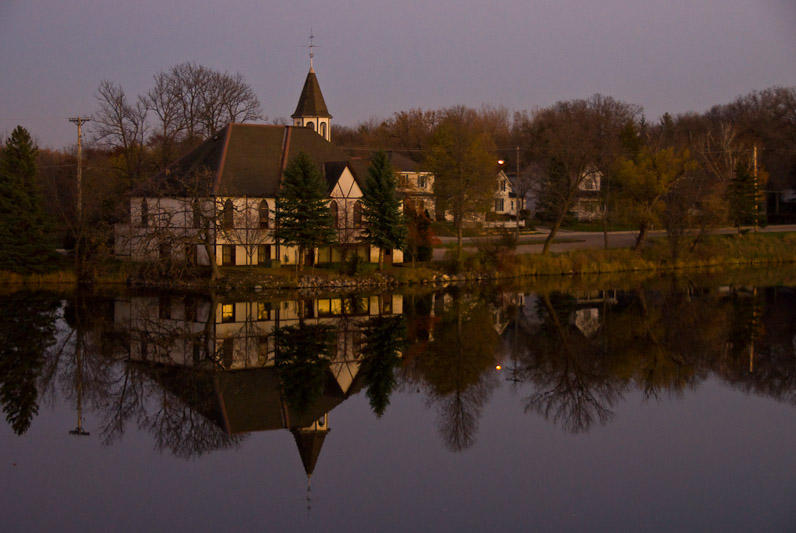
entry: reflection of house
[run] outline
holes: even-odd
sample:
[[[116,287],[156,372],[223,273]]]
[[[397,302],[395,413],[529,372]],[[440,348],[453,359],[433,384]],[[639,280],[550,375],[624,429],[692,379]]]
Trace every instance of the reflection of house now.
[[[359,373],[363,342],[362,323],[373,317],[402,314],[403,299],[398,294],[361,297],[337,297],[309,300],[212,301],[190,296],[138,296],[116,300],[114,307],[114,322],[117,332],[127,337],[128,360],[149,372],[162,385],[230,435],[285,428],[293,433],[307,475],[311,474],[329,427],[328,412],[361,389],[362,379]],[[277,368],[274,337],[278,328],[300,324],[324,324],[334,327],[334,343],[320,394],[302,412],[288,404]]]
[[[115,253],[135,261],[178,260],[207,265],[211,250],[218,265],[269,265],[274,261],[291,264],[296,263],[296,248],[279,244],[279,226],[276,219],[277,201],[286,165],[300,152],[307,154],[317,166],[325,179],[338,235],[339,246],[314,250],[307,258],[319,262],[339,262],[342,258],[342,249],[348,249],[367,260],[378,261],[378,251],[360,243],[363,222],[362,218],[360,176],[355,175],[344,152],[330,142],[330,116],[326,107],[315,73],[311,67],[293,117],[294,126],[230,124],[159,175],[130,200],[130,223],[117,226],[115,234]],[[402,252],[386,253],[392,262],[402,262]]]

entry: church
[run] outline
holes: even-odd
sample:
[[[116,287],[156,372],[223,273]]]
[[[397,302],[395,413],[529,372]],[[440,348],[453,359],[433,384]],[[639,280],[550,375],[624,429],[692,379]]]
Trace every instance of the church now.
[[[292,119],[294,125],[229,124],[137,191],[130,200],[129,223],[116,225],[113,251],[118,257],[138,262],[183,261],[191,264],[229,266],[253,265],[274,266],[296,264],[298,249],[280,243],[277,201],[286,165],[300,152],[307,154],[318,167],[326,183],[330,209],[336,227],[337,241],[333,246],[310,250],[302,261],[306,264],[337,263],[355,254],[365,261],[378,262],[379,250],[361,241],[365,221],[362,216],[361,185],[368,168],[360,161],[353,164],[345,152],[331,142],[331,119],[310,57],[309,70]],[[384,259],[386,264],[403,262],[402,250],[385,250]]]

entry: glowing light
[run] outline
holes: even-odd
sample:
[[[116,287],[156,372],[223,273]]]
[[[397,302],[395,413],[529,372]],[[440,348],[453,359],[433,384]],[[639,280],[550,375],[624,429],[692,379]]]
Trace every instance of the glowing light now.
[[[501,370],[502,368],[502,366],[500,365],[496,365],[496,370]]]
[[[506,162],[502,159],[500,159],[499,161],[498,159],[498,164],[501,165],[502,165]]]

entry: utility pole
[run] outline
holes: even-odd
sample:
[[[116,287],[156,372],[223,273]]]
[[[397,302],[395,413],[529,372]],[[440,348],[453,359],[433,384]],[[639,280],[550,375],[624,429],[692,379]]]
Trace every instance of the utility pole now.
[[[92,117],[83,117],[79,116],[67,119],[71,122],[77,124],[77,165],[76,188],[76,200],[77,220],[79,225],[82,224],[82,125],[86,122],[90,121]]]
[[[754,232],[758,232],[759,226],[759,204],[758,177],[758,165],[757,146],[755,143],[753,146],[753,166],[754,188]]]
[[[82,245],[83,233],[83,212],[82,189],[82,125],[86,122],[90,121],[91,117],[83,117],[79,116],[69,118],[68,120],[77,125],[77,164],[76,187],[76,210],[75,233],[74,258],[75,262],[75,272],[80,278],[81,274]],[[80,424],[78,424],[78,431],[80,428]]]
[[[524,202],[524,198],[520,198],[515,190],[516,202],[515,211],[516,233],[516,238],[519,243],[519,224],[520,208],[523,202]],[[520,175],[520,147],[516,145],[516,154],[515,152],[516,160],[516,166],[515,185],[519,191]]]

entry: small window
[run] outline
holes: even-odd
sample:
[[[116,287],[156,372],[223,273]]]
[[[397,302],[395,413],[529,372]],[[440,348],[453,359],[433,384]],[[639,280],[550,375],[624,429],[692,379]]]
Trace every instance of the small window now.
[[[314,131],[315,131],[315,123],[311,121],[306,123],[306,127]]]
[[[425,175],[421,175],[418,179],[418,184],[419,188],[424,189],[426,188],[427,183],[427,179]]]
[[[222,265],[227,266],[234,266],[236,263],[235,245],[222,245]]]
[[[269,210],[267,202],[264,200],[262,200],[259,205],[259,210],[258,208],[259,216],[259,228],[269,228]]]
[[[233,203],[229,198],[224,204],[222,216],[222,225],[223,229],[228,230],[234,228],[234,222]]]
[[[334,228],[338,228],[339,220],[338,210],[338,206],[336,202],[331,200],[330,205],[330,210],[332,218],[332,224]]]
[[[500,189],[501,191],[505,192],[507,187],[507,184],[505,180],[503,180],[502,182],[501,180]]]
[[[354,227],[358,228],[362,226],[362,207],[361,202],[357,201],[354,206],[353,215],[353,221]]]
[[[495,211],[498,212],[502,212],[504,209],[504,199],[500,198],[501,199],[495,199]]]
[[[320,123],[320,133],[325,139],[327,135],[327,125],[325,122],[321,122],[323,123]]]
[[[235,303],[229,303],[227,304],[222,304],[221,309],[221,319],[222,323],[233,322],[235,321]]]
[[[149,212],[148,205],[146,198],[144,198],[141,203],[140,220],[140,227],[148,227]]]
[[[257,302],[257,321],[267,321],[271,319],[271,306],[270,302]]]
[[[258,264],[268,266],[271,262],[271,245],[259,245],[257,250],[258,254]]]

